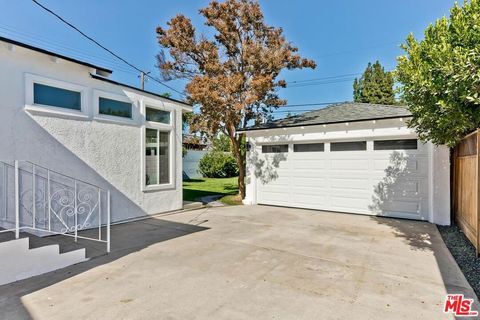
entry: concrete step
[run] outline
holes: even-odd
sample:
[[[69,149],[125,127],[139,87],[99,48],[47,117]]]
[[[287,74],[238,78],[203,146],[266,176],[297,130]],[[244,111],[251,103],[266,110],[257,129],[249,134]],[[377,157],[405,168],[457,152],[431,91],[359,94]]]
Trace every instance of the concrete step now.
[[[29,248],[29,244],[31,238],[23,238],[10,240],[0,243],[0,256],[4,257],[0,266],[0,285],[9,283],[56,270],[75,264],[88,260],[84,257],[86,253],[84,248],[72,251],[61,254],[59,244],[41,246],[36,248]]]
[[[198,209],[203,207],[203,203],[201,202],[187,201],[183,201],[183,210],[189,210]]]

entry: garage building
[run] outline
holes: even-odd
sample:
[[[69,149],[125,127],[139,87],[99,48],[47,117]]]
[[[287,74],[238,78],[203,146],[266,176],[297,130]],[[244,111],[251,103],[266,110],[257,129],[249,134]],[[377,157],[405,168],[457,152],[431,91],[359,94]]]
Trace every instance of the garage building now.
[[[443,225],[450,225],[450,176],[449,149],[445,146],[436,146],[429,142],[421,143],[413,129],[406,127],[411,116],[407,107],[359,103],[342,103],[244,130],[250,146],[247,156],[247,189],[244,204],[260,204],[393,217],[428,221]]]

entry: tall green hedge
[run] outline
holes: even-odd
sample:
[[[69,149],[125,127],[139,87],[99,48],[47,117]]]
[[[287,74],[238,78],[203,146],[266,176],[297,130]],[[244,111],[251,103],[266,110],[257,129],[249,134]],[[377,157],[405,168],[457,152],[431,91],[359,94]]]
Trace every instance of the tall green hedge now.
[[[235,158],[231,153],[216,151],[211,151],[202,157],[199,163],[199,169],[204,177],[213,178],[224,178],[238,176],[239,172],[237,164]]]

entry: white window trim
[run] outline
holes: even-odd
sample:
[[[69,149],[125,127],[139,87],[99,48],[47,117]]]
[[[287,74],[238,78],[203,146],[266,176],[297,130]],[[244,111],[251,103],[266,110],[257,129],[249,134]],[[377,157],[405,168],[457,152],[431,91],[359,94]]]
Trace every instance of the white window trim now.
[[[72,83],[48,78],[33,74],[25,73],[25,110],[29,112],[64,117],[69,117],[83,119],[89,119],[88,110],[88,102],[89,90],[87,87]],[[46,105],[38,104],[34,104],[34,83],[36,83],[68,90],[80,92],[81,96],[81,110],[76,110],[65,108]]]
[[[167,106],[160,102],[148,99],[141,102],[141,111],[143,122],[141,129],[141,190],[144,192],[173,189],[176,189],[176,162],[175,125],[175,108]],[[155,129],[161,131],[169,132],[169,179],[170,183],[166,184],[146,185],[146,157],[145,153],[146,145],[145,141],[147,128],[150,129]],[[146,106],[153,108],[170,112],[170,124],[166,124],[148,121],[145,120],[146,116]]]
[[[127,96],[104,91],[95,89],[93,91],[93,104],[92,102],[94,113],[94,120],[115,123],[131,125],[138,125],[139,120],[138,111],[137,109],[138,105],[137,101],[131,99]],[[128,118],[110,115],[100,114],[99,109],[99,99],[100,97],[123,102],[130,103],[132,106],[132,118]]]

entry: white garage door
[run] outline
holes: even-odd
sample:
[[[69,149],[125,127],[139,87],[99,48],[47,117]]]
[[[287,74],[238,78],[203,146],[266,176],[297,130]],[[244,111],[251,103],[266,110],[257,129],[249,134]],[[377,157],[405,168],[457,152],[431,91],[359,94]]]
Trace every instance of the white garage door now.
[[[275,145],[263,145],[258,150],[262,174],[257,180],[257,202],[263,204],[377,215],[426,220],[428,219],[428,155],[427,146],[414,139],[392,140],[364,140],[345,142],[279,144]]]

